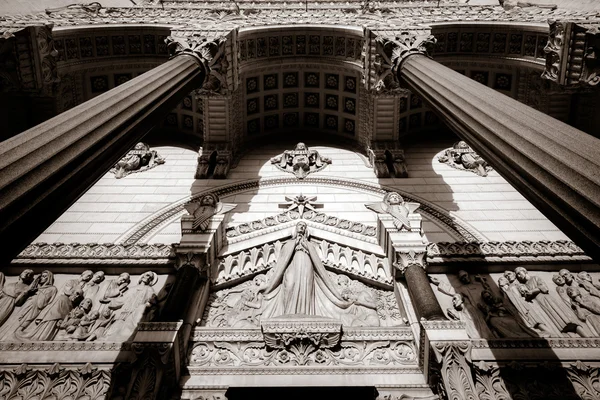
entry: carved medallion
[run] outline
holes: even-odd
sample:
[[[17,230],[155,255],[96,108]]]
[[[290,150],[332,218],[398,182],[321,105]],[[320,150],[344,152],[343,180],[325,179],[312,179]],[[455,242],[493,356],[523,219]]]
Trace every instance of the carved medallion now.
[[[293,173],[298,179],[303,179],[309,174],[322,170],[329,164],[331,164],[331,159],[320,155],[317,150],[312,150],[300,141],[293,150],[287,150],[275,157],[271,158],[271,163],[281,170],[285,172]]]

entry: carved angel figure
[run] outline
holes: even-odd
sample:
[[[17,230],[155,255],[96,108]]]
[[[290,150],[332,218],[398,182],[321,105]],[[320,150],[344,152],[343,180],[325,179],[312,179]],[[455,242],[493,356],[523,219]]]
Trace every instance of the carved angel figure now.
[[[331,164],[331,159],[320,155],[317,150],[312,150],[300,141],[296,146],[294,150],[287,150],[275,157],[271,158],[271,163],[281,170],[287,172],[293,173],[297,178],[302,179],[306,177],[310,173],[318,171],[324,168],[327,164]]]
[[[368,209],[379,214],[387,214],[393,217],[393,222],[397,229],[401,230],[404,228],[409,231],[412,229],[408,218],[409,214],[414,213],[420,205],[419,203],[409,202],[404,202],[403,198],[396,192],[389,192],[384,197],[382,202],[376,203],[364,204]]]
[[[208,227],[210,220],[214,215],[227,213],[234,209],[237,205],[235,204],[220,202],[218,198],[215,194],[208,194],[201,197],[199,201],[195,201],[188,203],[184,206],[188,213],[194,217],[194,221],[192,227],[194,230],[205,231]]]

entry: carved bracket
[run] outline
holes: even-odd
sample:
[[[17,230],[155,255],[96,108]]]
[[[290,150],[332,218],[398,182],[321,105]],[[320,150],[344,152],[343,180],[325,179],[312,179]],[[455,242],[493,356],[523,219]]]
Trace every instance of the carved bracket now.
[[[315,316],[292,315],[294,316],[282,317],[261,321],[261,327],[265,343],[269,348],[278,349],[289,349],[293,345],[297,346],[302,345],[317,348],[331,348],[336,346],[340,342],[342,331],[342,325],[341,321]]]
[[[215,179],[226,179],[228,173],[231,166],[233,153],[228,142],[207,142],[200,148],[198,156],[198,163],[195,178],[198,179],[207,179],[211,177]]]
[[[378,178],[390,178],[388,177],[404,178],[408,178],[408,171],[404,154],[404,150],[399,147],[398,143],[392,142],[379,141],[375,142],[372,142],[370,147],[368,149],[369,160],[373,168],[375,173]]]

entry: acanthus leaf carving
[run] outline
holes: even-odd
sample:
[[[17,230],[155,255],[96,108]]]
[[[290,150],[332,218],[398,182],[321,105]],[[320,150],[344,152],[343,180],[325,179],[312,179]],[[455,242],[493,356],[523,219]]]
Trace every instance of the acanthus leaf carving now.
[[[590,366],[580,361],[576,362],[571,364],[567,371],[568,376],[576,391],[578,396],[582,399],[589,400],[600,400],[600,368]]]
[[[431,348],[440,367],[441,376],[447,397],[451,400],[477,400],[478,398],[475,389],[475,385],[472,378],[470,365],[471,359],[470,353],[471,349],[471,345],[470,341],[436,341],[431,343]]]

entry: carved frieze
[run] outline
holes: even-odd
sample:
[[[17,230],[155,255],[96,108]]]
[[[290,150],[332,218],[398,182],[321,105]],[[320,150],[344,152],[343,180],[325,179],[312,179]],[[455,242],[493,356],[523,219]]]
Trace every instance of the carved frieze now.
[[[438,156],[438,161],[446,164],[456,169],[470,171],[480,176],[485,177],[492,169],[466,142],[462,141],[458,141],[450,148],[444,150],[442,154]]]
[[[118,179],[122,178],[130,174],[142,172],[165,163],[165,159],[160,156],[156,150],[151,150],[148,144],[140,142],[121,159],[110,171]]]
[[[106,398],[111,382],[111,370],[100,369],[88,363],[82,366],[62,365],[56,363],[50,366],[41,368],[23,364],[11,369],[0,369],[0,398],[8,400],[35,399],[54,399],[59,400],[78,399],[101,400]]]
[[[558,273],[530,271],[522,267],[517,267],[514,271],[508,270],[501,274],[495,273],[473,276],[466,271],[459,271],[457,276],[429,275],[436,290],[437,298],[450,319],[464,322],[470,338],[528,339],[542,337],[587,338],[597,336],[600,328],[600,284],[597,273],[588,273],[584,271],[573,273],[566,269],[561,269]]]
[[[115,276],[106,276],[103,271],[85,271],[78,276],[63,274],[54,274],[47,270],[37,275],[31,270],[25,270],[17,277],[6,277],[0,272],[0,340],[7,342],[68,341],[85,342],[95,341],[114,342],[126,341],[131,338],[139,322],[153,320],[167,294],[166,275],[160,276],[150,270],[133,279],[128,272]]]

